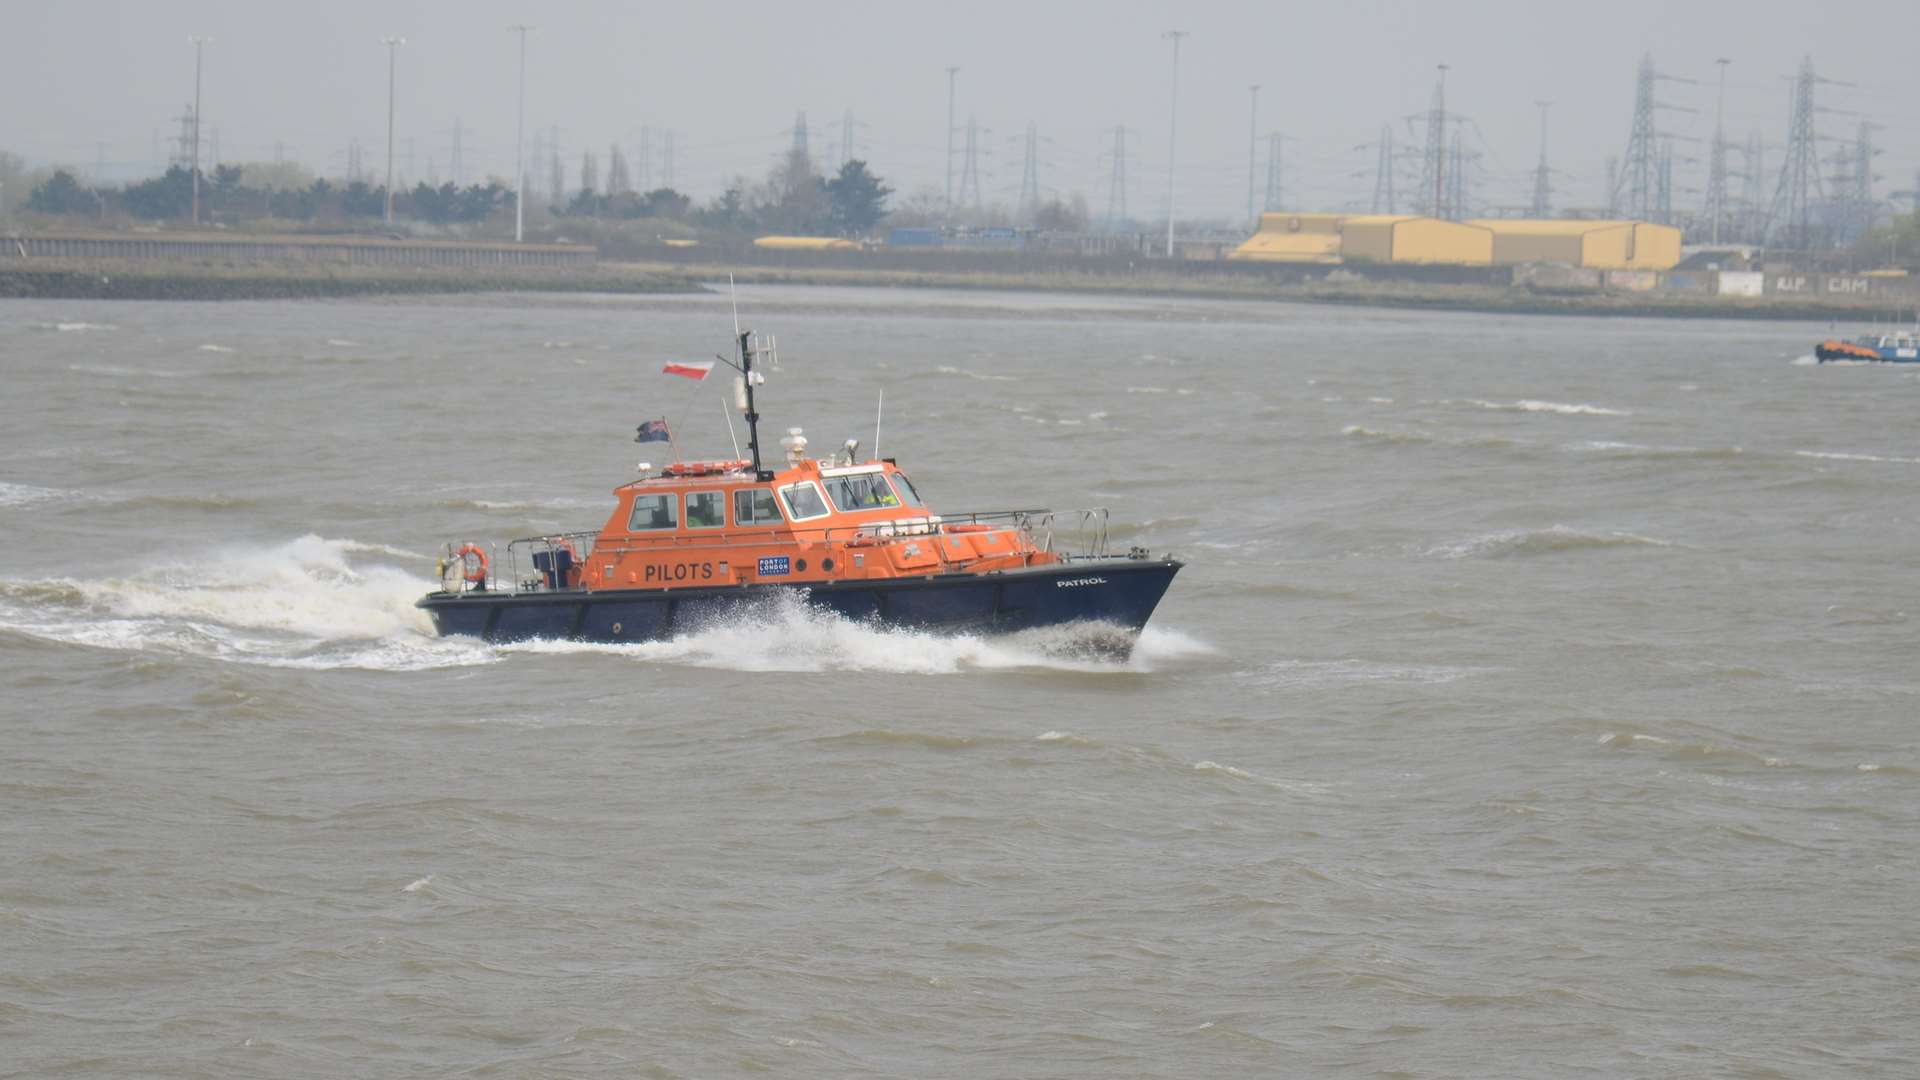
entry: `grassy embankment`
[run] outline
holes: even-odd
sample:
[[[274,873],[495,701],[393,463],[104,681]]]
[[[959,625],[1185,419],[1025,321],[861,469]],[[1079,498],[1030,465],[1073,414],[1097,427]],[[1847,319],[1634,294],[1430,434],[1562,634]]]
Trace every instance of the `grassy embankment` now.
[[[1391,308],[1523,314],[1556,314],[1602,316],[1810,320],[1886,318],[1888,303],[1852,297],[1738,298],[1704,295],[1555,290],[1469,284],[1445,284],[1353,278],[1281,282],[1255,277],[1201,276],[1147,270],[1127,275],[1057,271],[1022,273],[867,270],[833,268],[748,266],[728,269],[739,283],[938,288],[988,290],[1086,292],[1183,298],[1246,299]],[[687,266],[680,269],[700,277],[700,267]]]
[[[573,268],[355,266],[317,263],[230,265],[175,261],[65,259],[0,261],[0,298],[174,300],[294,299],[376,295],[434,294],[507,291],[625,293],[664,293],[702,291],[694,277],[676,268],[610,264]]]
[[[274,299],[512,291],[634,294],[692,292],[730,273],[741,283],[1096,293],[1175,298],[1241,299],[1413,309],[1508,313],[1804,320],[1862,319],[1886,315],[1887,303],[1846,297],[1724,299],[1705,295],[1535,290],[1530,288],[1344,278],[1296,280],[1144,267],[1116,274],[1112,269],[954,270],[734,263],[606,262],[579,268],[377,267],[314,263],[250,265],[119,260],[39,259],[0,262],[0,297],[168,300]]]

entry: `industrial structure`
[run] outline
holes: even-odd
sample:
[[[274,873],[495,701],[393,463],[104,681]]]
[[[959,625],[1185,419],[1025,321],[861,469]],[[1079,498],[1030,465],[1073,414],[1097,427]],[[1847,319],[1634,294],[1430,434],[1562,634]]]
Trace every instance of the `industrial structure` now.
[[[1681,260],[1682,232],[1675,226],[1638,221],[1543,220],[1504,219],[1475,221],[1493,233],[1493,260],[1496,265],[1552,263],[1592,269],[1623,270],[1670,270]]]
[[[1379,263],[1484,266],[1492,265],[1494,257],[1494,232],[1482,224],[1445,221],[1433,218],[1397,215],[1365,215],[1346,218],[1339,225],[1341,260],[1347,262],[1369,261]]]
[[[1427,216],[1264,213],[1259,231],[1225,257],[1233,261],[1315,264],[1358,263],[1447,266],[1512,266],[1543,263],[1598,270],[1671,270],[1681,260],[1681,229],[1643,221],[1597,220],[1482,219],[1455,222]]]
[[[1337,214],[1263,213],[1258,231],[1226,257],[1230,260],[1243,261],[1334,264],[1342,261],[1342,236],[1339,228],[1348,216]]]

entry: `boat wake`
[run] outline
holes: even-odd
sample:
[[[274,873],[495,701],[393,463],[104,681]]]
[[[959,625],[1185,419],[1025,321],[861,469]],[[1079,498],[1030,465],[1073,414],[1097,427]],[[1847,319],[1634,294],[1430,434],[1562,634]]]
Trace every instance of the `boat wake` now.
[[[1213,648],[1176,630],[1152,626],[1137,638],[1105,624],[1079,624],[1000,636],[936,633],[882,627],[809,608],[795,596],[748,606],[733,616],[664,641],[618,645],[550,640],[494,645],[467,637],[436,637],[429,618],[413,604],[432,587],[428,557],[386,545],[308,535],[281,545],[213,553],[194,563],[164,562],[115,578],[0,581],[0,634],[83,647],[309,670],[422,671],[572,655],[726,670],[784,672],[862,671],[935,674],[993,671],[1147,672],[1213,653]]]
[[[435,638],[429,620],[412,603],[431,586],[426,577],[390,564],[392,560],[424,561],[423,557],[391,547],[308,535],[275,547],[214,552],[192,563],[162,562],[118,578],[0,581],[0,629],[54,642],[109,649],[191,656],[283,667],[411,670],[489,662],[492,658],[480,643]],[[355,565],[355,556],[388,560],[375,565]]]
[[[649,662],[753,672],[865,671],[910,674],[954,674],[972,671],[1044,670],[1091,672],[1148,672],[1214,652],[1210,646],[1175,630],[1151,626],[1137,637],[1120,628],[1101,623],[1068,624],[1003,635],[944,633],[886,626],[808,607],[798,596],[788,595],[742,606],[724,619],[662,641],[622,644],[540,640],[498,646],[502,652],[547,654],[600,653]]]

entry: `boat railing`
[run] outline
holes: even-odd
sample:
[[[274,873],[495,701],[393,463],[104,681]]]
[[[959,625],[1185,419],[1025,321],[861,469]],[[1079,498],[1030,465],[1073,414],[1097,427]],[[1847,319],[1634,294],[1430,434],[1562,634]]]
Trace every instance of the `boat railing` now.
[[[507,545],[507,580],[516,591],[565,591],[582,589],[582,568],[593,551],[598,534],[592,531],[576,531],[516,539]]]
[[[1037,510],[997,511],[946,519],[952,521],[994,523],[1004,521],[1020,529],[1037,549],[1068,559],[1106,558],[1108,538],[1108,510],[1103,507],[1067,511]]]
[[[607,549],[615,553],[718,552],[841,543],[945,534],[966,526],[997,526],[1017,530],[1034,549],[1067,561],[1108,557],[1108,512],[1105,507],[1076,510],[1022,509],[935,515],[814,528],[801,526],[726,531],[724,535],[681,531],[632,535],[608,542]],[[498,576],[496,586],[523,592],[582,590],[582,567],[597,547],[598,534],[589,530],[520,538],[507,544],[505,573]],[[943,566],[964,564],[950,556],[945,544],[928,545]]]

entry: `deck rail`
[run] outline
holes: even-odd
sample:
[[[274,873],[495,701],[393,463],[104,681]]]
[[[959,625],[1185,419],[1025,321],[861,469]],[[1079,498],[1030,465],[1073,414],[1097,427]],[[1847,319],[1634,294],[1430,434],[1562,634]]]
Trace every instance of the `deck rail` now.
[[[1044,509],[1010,509],[912,517],[815,528],[802,524],[761,530],[714,530],[714,535],[702,535],[700,531],[677,530],[653,536],[638,533],[601,546],[597,531],[552,533],[512,540],[507,546],[505,574],[496,574],[491,589],[518,592],[584,591],[581,569],[597,548],[617,554],[642,553],[724,553],[745,549],[790,548],[798,550],[847,542],[950,534],[959,526],[996,526],[1017,529],[1034,549],[1067,561],[1107,558],[1109,511],[1103,507],[1063,511]],[[944,544],[930,544],[943,573],[973,560],[954,560]]]

